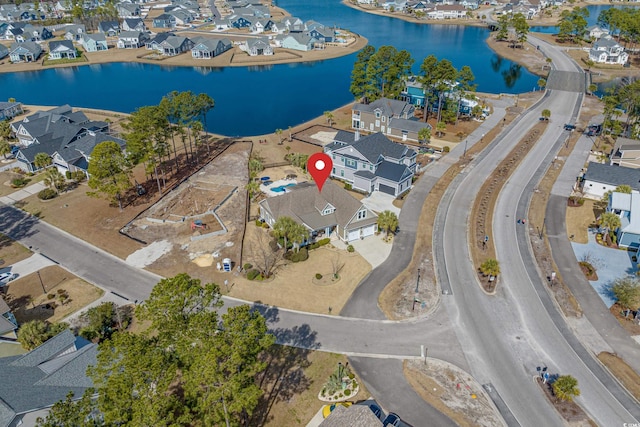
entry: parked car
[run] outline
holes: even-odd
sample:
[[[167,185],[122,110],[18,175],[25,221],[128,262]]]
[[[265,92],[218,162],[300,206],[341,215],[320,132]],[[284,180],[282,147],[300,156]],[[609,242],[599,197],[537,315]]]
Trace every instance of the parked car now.
[[[18,276],[15,274],[7,272],[6,272],[0,274],[0,286],[8,284],[8,283],[13,280]]]
[[[590,136],[598,136],[601,134],[602,130],[602,125],[595,124],[591,124],[587,129],[587,135]]]
[[[576,126],[571,124],[565,124],[564,127],[565,130],[572,131],[576,129]]]
[[[383,422],[384,427],[388,426],[392,426],[397,427],[401,425],[401,421],[400,417],[396,414],[392,412],[386,416],[386,417]]]

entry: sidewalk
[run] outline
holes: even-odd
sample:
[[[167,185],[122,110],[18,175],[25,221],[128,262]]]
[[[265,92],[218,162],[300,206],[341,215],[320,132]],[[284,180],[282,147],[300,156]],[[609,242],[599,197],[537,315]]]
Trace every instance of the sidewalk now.
[[[30,196],[39,193],[42,189],[48,188],[42,182],[38,182],[18,190],[6,196],[0,197],[0,202],[8,205],[12,205],[18,201],[22,200]]]

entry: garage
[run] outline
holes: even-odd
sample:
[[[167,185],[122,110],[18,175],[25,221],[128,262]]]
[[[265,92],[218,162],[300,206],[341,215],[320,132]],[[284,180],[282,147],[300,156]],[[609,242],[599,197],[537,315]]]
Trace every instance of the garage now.
[[[358,240],[360,237],[360,229],[356,229],[356,230],[349,231],[348,235],[347,236],[347,241],[350,242],[354,240]]]
[[[394,197],[396,193],[394,187],[388,186],[383,184],[379,184],[378,189],[380,191],[387,194],[394,195]]]
[[[362,235],[363,237],[367,237],[375,234],[375,224],[372,224],[372,225],[362,228]]]

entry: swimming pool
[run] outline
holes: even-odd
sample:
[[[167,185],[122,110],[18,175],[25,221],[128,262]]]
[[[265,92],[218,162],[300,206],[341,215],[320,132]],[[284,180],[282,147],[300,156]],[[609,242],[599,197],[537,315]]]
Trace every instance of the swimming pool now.
[[[283,185],[276,187],[270,188],[271,191],[278,193],[285,192],[287,187],[291,187],[297,185],[294,183],[289,183],[291,184]]]

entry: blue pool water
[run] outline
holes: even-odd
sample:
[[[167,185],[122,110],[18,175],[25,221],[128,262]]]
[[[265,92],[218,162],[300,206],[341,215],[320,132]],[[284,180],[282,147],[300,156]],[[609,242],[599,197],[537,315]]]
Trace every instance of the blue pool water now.
[[[285,192],[286,188],[289,187],[297,185],[294,183],[290,183],[292,184],[283,185],[269,189],[272,191],[277,193],[284,192]]]

